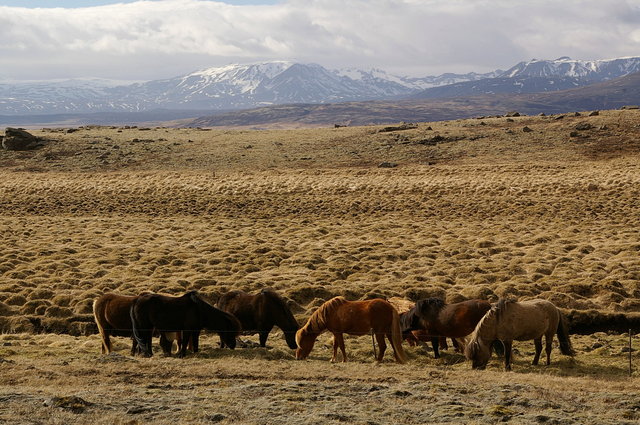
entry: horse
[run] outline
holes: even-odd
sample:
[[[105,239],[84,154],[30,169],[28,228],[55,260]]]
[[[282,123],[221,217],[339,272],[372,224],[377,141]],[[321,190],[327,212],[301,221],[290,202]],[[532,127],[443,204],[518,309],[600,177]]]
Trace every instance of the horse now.
[[[283,298],[273,290],[263,289],[258,294],[252,295],[240,290],[231,291],[222,296],[217,303],[218,308],[232,314],[240,321],[243,333],[250,335],[258,333],[261,347],[265,347],[268,336],[273,327],[277,326],[283,331],[285,339],[289,348],[296,349],[295,333],[299,330],[299,325]],[[221,341],[221,347],[225,344]]]
[[[415,303],[412,301],[397,297],[392,297],[387,300],[395,307],[399,314],[402,332],[402,338],[407,341],[410,346],[415,346],[422,341],[431,341],[431,336],[423,329],[421,324],[418,321],[414,311]],[[439,345],[446,349],[448,346],[445,337],[439,337]],[[454,340],[454,347],[456,344]]]
[[[401,325],[403,332],[414,331],[414,336],[422,340],[429,337],[432,343],[435,359],[440,358],[439,347],[442,338],[453,338],[456,349],[465,344],[462,339],[472,333],[480,320],[492,306],[487,300],[474,299],[451,304],[447,304],[440,298],[431,297],[417,301],[415,307],[407,312],[401,319]]]
[[[131,306],[139,296],[134,296],[120,295],[111,293],[107,293],[94,300],[93,305],[93,312],[95,321],[102,340],[101,349],[102,354],[109,354],[112,350],[110,336],[115,336],[132,337],[131,355],[135,355],[138,347],[137,343],[133,335],[130,311]],[[160,345],[165,355],[170,355],[174,339],[178,341],[178,345],[180,345],[181,334],[173,332],[160,333]]]
[[[151,294],[140,295],[133,303],[130,309],[133,333],[135,339],[143,355],[147,357],[152,357],[151,342],[152,330],[155,329],[161,332],[182,332],[182,338],[179,348],[178,357],[185,357],[187,347],[190,341],[194,352],[198,352],[199,334],[203,328],[218,333],[220,337],[229,348],[235,348],[236,340],[241,328],[240,322],[232,315],[213,306],[201,298],[197,291],[191,291],[179,297]]]
[[[566,320],[554,304],[546,300],[538,299],[518,302],[510,299],[502,299],[489,310],[480,321],[473,332],[465,350],[466,359],[472,360],[472,369],[484,369],[490,357],[489,342],[498,339],[503,342],[505,350],[505,370],[511,371],[512,347],[513,340],[523,341],[533,339],[535,346],[535,355],[532,364],[537,366],[542,349],[542,337],[545,337],[546,364],[549,365],[553,339],[553,335],[557,334],[562,355],[575,356],[569,336]]]
[[[385,336],[389,339],[394,352],[395,360],[399,363],[404,363],[407,359],[402,347],[402,337],[398,313],[390,303],[382,299],[374,299],[363,301],[349,301],[340,296],[331,299],[320,306],[310,317],[304,326],[296,332],[296,341],[298,348],[296,352],[296,358],[300,360],[307,358],[318,336],[326,330],[330,331],[334,335],[333,346],[333,355],[331,362],[337,362],[337,351],[339,347],[342,353],[343,362],[347,362],[343,334],[362,336],[371,332],[374,334],[380,348],[376,360],[381,363],[386,349]]]

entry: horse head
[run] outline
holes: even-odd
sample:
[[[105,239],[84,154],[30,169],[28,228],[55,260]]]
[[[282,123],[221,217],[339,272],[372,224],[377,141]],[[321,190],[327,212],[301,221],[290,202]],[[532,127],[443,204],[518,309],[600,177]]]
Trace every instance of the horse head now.
[[[296,354],[296,359],[303,360],[307,358],[313,348],[315,341],[317,338],[318,334],[308,331],[305,327],[298,330],[295,335],[295,341],[297,345]]]
[[[491,354],[490,345],[486,344],[480,339],[472,339],[465,348],[465,357],[472,361],[472,369],[478,369],[482,370],[485,369],[488,362]]]

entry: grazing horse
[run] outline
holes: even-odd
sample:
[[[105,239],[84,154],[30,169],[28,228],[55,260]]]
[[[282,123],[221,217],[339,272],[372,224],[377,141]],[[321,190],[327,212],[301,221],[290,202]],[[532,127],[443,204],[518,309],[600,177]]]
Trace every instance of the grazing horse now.
[[[93,307],[94,318],[96,323],[102,340],[101,349],[102,354],[109,354],[112,350],[110,336],[115,336],[132,337],[132,342],[131,355],[136,355],[138,345],[136,341],[133,337],[130,309],[132,305],[138,297],[134,296],[120,295],[111,293],[107,293],[94,300]],[[173,342],[176,338],[180,346],[180,333],[160,333],[160,345],[165,355],[170,355]]]
[[[439,358],[439,344],[442,337],[454,338],[454,346],[461,343],[461,339],[471,334],[480,320],[491,307],[489,301],[477,299],[450,304],[446,304],[442,299],[433,297],[419,300],[414,308],[401,318],[401,326],[403,331],[408,330],[418,331],[418,337],[422,338],[430,334],[435,358]]]
[[[399,314],[403,340],[406,340],[410,346],[415,346],[421,341],[431,341],[431,336],[424,330],[415,313],[415,303],[409,300],[397,297],[392,297],[387,300],[395,307]],[[445,337],[439,337],[439,345],[446,349],[448,346]],[[454,347],[456,344],[454,340]]]
[[[286,341],[290,349],[297,349],[295,335],[299,328],[299,324],[294,317],[285,300],[273,290],[263,289],[258,294],[252,295],[240,290],[231,291],[221,297],[217,304],[218,308],[234,315],[242,324],[242,333],[252,335],[258,332],[260,347],[265,347],[268,336],[273,327],[278,326],[283,332]],[[224,346],[222,340],[220,346]]]
[[[337,351],[340,347],[344,363],[347,359],[343,337],[344,333],[361,336],[373,332],[380,348],[376,361],[382,362],[386,347],[385,336],[389,339],[397,362],[403,364],[407,359],[402,347],[402,336],[400,328],[398,313],[390,303],[382,299],[375,299],[363,301],[349,301],[342,297],[335,297],[321,305],[310,317],[307,322],[296,334],[296,340],[298,347],[296,354],[296,359],[305,359],[309,355],[318,336],[327,329],[334,335],[332,363],[337,361]]]
[[[523,341],[533,339],[535,346],[535,354],[532,364],[537,366],[542,349],[542,337],[545,336],[547,364],[550,365],[550,356],[552,348],[553,335],[557,332],[561,353],[570,356],[576,355],[571,344],[565,319],[557,308],[547,300],[537,299],[520,302],[502,299],[484,315],[473,332],[465,350],[465,356],[472,361],[472,368],[477,369],[484,369],[490,357],[489,343],[497,338],[503,342],[505,349],[505,370],[511,370],[512,347],[513,340]]]
[[[154,294],[145,294],[138,297],[131,306],[130,312],[134,337],[143,355],[148,357],[152,356],[151,346],[152,330],[157,330],[161,332],[182,332],[182,338],[179,348],[178,356],[184,358],[188,343],[191,342],[194,353],[198,351],[199,334],[203,328],[218,333],[220,337],[229,348],[235,348],[236,340],[241,328],[239,321],[232,315],[216,308],[208,303],[195,291],[191,291],[181,296],[177,297]]]

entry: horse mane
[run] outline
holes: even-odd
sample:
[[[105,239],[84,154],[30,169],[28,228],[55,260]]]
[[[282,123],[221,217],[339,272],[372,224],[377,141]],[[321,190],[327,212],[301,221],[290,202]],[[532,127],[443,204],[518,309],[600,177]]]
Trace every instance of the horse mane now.
[[[445,301],[440,298],[434,297],[430,297],[417,301],[415,307],[416,311],[420,312],[424,312],[426,308],[435,310],[435,313],[439,313],[442,308],[446,306]]]
[[[513,298],[501,298],[496,304],[496,305],[492,307],[490,311],[494,311],[497,320],[499,321],[500,320],[502,316],[511,305],[517,302],[518,301]]]
[[[340,306],[348,302],[342,295],[331,299],[322,304],[309,318],[304,328],[309,332],[319,333],[326,328],[326,324],[331,313],[332,313]]]

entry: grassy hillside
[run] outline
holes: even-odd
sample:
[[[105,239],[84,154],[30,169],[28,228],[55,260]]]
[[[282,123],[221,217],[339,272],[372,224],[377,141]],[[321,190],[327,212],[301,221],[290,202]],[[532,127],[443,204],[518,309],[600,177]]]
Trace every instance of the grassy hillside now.
[[[214,337],[204,338],[201,353],[184,360],[170,358],[128,359],[126,338],[116,339],[117,356],[101,356],[91,316],[91,302],[108,290],[128,294],[150,291],[177,294],[196,288],[214,301],[227,290],[273,287],[288,298],[300,323],[322,302],[338,294],[352,299],[399,296],[415,299],[440,295],[450,302],[476,297],[494,300],[501,296],[548,299],[566,310],[635,313],[640,310],[640,142],[637,136],[640,111],[603,111],[599,115],[493,118],[427,123],[403,130],[380,126],[262,131],[190,129],[86,127],[74,131],[47,129],[33,132],[47,141],[38,151],[0,152],[0,235],[0,328],[6,335],[0,335],[0,421],[127,423],[148,422],[294,423],[358,423],[495,422],[632,423],[638,419],[638,372],[626,379],[627,338],[619,332],[572,336],[579,355],[571,361],[554,350],[551,367],[530,367],[533,343],[518,342],[513,374],[503,374],[499,359],[492,359],[487,372],[473,372],[461,356],[450,351],[438,362],[423,347],[408,349],[411,363],[371,365],[371,340],[351,337],[347,343],[353,363],[329,365],[328,335],[320,339],[310,361],[296,363],[279,334],[269,337],[270,349],[220,350]],[[57,396],[76,396],[92,404],[74,410]]]

